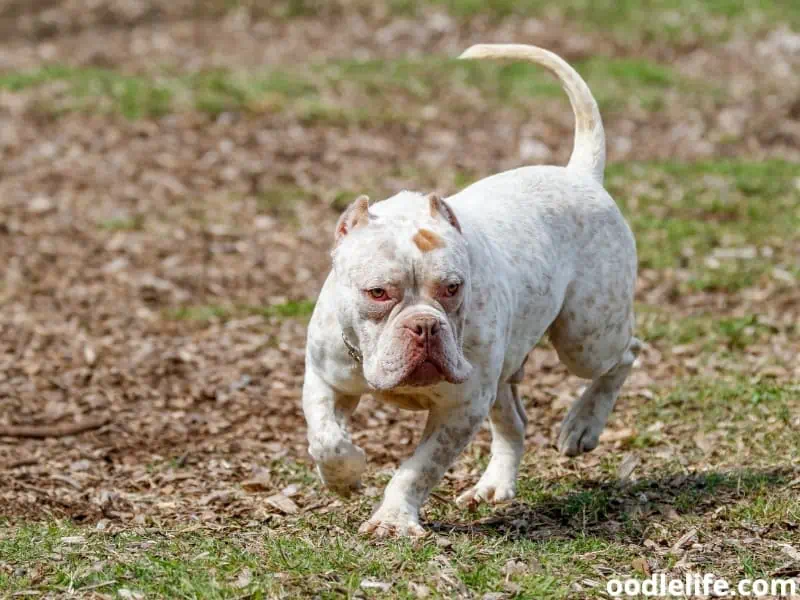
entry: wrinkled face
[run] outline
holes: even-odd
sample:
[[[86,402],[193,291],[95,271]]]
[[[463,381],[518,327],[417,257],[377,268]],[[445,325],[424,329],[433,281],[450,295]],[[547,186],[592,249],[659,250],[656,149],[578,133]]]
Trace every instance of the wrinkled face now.
[[[382,391],[409,386],[430,386],[442,382],[463,383],[472,369],[462,353],[462,338],[465,306],[470,287],[467,246],[456,219],[449,207],[441,199],[405,192],[367,209],[366,199],[354,203],[340,219],[333,257],[337,284],[339,321],[347,337],[357,342],[363,356],[364,375],[371,387]]]

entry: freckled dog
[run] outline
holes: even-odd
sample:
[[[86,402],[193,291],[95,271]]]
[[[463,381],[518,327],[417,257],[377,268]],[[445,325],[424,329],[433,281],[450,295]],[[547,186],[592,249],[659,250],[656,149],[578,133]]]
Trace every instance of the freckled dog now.
[[[561,426],[558,448],[569,457],[594,449],[641,345],[634,335],[633,301],[637,264],[635,239],[616,204],[604,188],[605,138],[599,108],[586,83],[563,59],[544,49],[526,45],[476,45],[466,51],[461,59],[507,59],[536,62],[557,77],[568,95],[575,117],[574,149],[567,166],[528,166],[490,176],[445,199],[436,195],[406,191],[373,205],[362,195],[342,213],[334,232],[333,267],[322,289],[308,331],[303,406],[308,428],[309,449],[324,484],[345,496],[357,488],[366,463],[364,452],[352,443],[346,423],[364,393],[407,409],[428,411],[426,427],[414,454],[397,469],[372,517],[361,526],[361,532],[378,535],[424,535],[418,516],[421,505],[488,416],[492,432],[491,461],[477,484],[458,498],[459,505],[505,502],[514,497],[517,474],[523,452],[526,417],[517,389],[528,353],[547,332],[562,362],[576,375],[591,382],[573,404]]]

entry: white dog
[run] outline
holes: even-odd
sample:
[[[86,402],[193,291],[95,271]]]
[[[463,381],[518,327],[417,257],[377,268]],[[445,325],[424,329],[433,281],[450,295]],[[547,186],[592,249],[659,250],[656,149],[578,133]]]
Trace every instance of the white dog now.
[[[517,390],[527,354],[547,331],[563,363],[576,375],[592,381],[562,422],[558,446],[568,456],[593,450],[641,345],[634,331],[633,298],[637,264],[635,242],[630,229],[603,185],[605,138],[598,107],[586,83],[563,59],[548,51],[527,45],[476,45],[460,57],[533,60],[555,74],[567,92],[576,118],[574,150],[567,167],[543,166],[524,167],[488,177],[447,199],[405,191],[372,206],[364,195],[347,208],[336,226],[332,271],[324,284],[309,326],[303,399],[310,449],[324,483],[344,496],[357,487],[366,463],[364,452],[353,444],[345,426],[363,393],[408,409],[428,411],[427,423],[415,454],[397,469],[378,508],[359,531],[380,535],[422,535],[419,508],[488,415],[493,436],[489,466],[476,485],[457,499],[460,506],[513,499],[517,474],[523,450],[526,418]]]

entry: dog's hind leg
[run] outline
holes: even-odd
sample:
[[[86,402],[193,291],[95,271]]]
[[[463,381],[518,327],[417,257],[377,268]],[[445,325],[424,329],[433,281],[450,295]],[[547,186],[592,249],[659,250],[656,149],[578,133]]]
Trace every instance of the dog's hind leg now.
[[[518,391],[518,378],[512,377],[510,382],[499,383],[496,399],[490,413],[490,422],[492,437],[490,462],[486,470],[476,485],[457,498],[457,504],[462,507],[473,506],[483,501],[497,504],[514,499],[517,475],[524,448],[525,428],[527,421]]]
[[[641,347],[641,343],[636,337],[631,337],[621,359],[612,367],[593,378],[589,386],[572,406],[562,423],[558,443],[559,452],[568,456],[573,456],[593,450],[598,445],[599,439],[618,396],[621,388],[629,373]]]
[[[550,328],[549,334],[561,360],[574,375],[591,380],[591,384],[569,410],[561,426],[558,447],[561,453],[572,456],[593,450],[596,446],[624,382],[628,376],[642,343],[633,336],[635,320],[633,312],[633,275],[618,267],[604,275],[601,268],[586,271],[580,284],[568,291],[562,311]]]

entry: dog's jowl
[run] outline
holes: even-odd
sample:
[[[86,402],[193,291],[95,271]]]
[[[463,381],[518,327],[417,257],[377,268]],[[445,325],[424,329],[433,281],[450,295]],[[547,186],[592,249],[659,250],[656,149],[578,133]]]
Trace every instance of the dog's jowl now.
[[[360,531],[377,534],[418,535],[424,533],[418,518],[421,505],[488,416],[493,436],[489,466],[476,485],[457,500],[462,505],[513,499],[527,420],[517,390],[526,356],[547,331],[561,359],[573,374],[592,381],[561,423],[559,450],[569,456],[593,450],[639,349],[634,330],[633,299],[637,260],[634,237],[604,186],[605,140],[599,109],[586,83],[564,60],[546,50],[526,45],[477,45],[464,52],[463,59],[495,58],[525,60],[540,64],[559,78],[569,98],[576,118],[574,149],[567,167],[529,166],[491,176],[444,200],[433,194],[403,192],[373,206],[363,195],[343,213],[334,232],[333,267],[323,287],[309,327],[303,400],[311,455],[325,484],[345,496],[358,487],[366,462],[364,452],[352,443],[346,424],[363,393],[408,409],[429,411],[426,426],[416,453],[396,470],[378,507]]]

